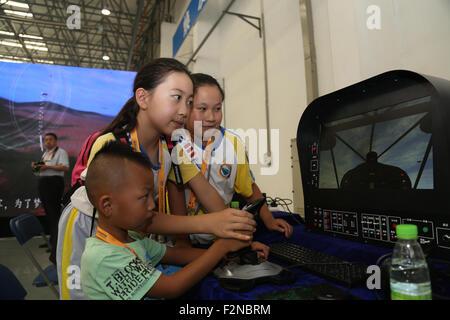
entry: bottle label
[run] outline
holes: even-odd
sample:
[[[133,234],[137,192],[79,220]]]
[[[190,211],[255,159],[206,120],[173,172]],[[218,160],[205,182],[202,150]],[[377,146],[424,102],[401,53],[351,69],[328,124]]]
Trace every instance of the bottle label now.
[[[431,291],[431,286],[429,282],[425,283],[411,283],[391,282],[391,300],[432,300]]]

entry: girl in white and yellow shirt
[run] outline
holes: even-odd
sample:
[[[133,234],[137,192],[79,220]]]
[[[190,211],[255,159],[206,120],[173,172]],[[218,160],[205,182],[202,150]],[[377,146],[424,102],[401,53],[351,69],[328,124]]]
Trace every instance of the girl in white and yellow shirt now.
[[[222,119],[222,104],[224,97],[223,91],[215,79],[208,75],[199,73],[191,75],[194,82],[194,100],[189,113],[184,134],[180,133],[180,140],[172,154],[173,162],[178,164],[179,170],[185,189],[185,204],[178,203],[177,211],[183,210],[183,204],[189,215],[196,215],[225,209],[229,205],[235,192],[241,195],[249,202],[263,197],[250,170],[243,142],[237,134],[220,126]],[[268,229],[283,232],[286,237],[290,237],[293,229],[284,219],[275,219],[266,204],[261,208],[260,215],[262,220]],[[195,234],[190,236],[192,242],[207,243],[213,239],[213,235]],[[169,175],[169,180],[176,181],[175,173],[173,169]]]

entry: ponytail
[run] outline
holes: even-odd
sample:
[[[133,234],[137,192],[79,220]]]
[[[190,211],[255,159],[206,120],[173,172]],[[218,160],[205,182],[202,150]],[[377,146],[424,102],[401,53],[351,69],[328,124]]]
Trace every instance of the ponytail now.
[[[117,115],[108,125],[108,126],[103,129],[101,135],[111,132],[115,134],[120,134],[126,131],[130,131],[136,127],[137,121],[137,115],[139,111],[139,106],[136,101],[135,95],[128,100]]]

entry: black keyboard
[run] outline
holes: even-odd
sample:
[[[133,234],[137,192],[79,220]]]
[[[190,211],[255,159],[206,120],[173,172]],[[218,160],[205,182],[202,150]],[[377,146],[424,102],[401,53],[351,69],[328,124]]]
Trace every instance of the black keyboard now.
[[[339,258],[306,248],[296,244],[287,242],[281,242],[279,243],[273,243],[269,245],[270,249],[270,256],[281,261],[288,263],[290,267],[295,267],[299,268],[335,283],[351,288],[365,284],[366,280],[368,276],[367,271],[367,266],[360,262],[352,263]]]

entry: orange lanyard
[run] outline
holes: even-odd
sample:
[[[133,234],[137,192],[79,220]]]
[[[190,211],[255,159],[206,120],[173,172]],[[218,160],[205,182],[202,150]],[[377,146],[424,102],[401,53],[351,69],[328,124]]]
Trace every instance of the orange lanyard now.
[[[210,156],[211,156],[213,138],[212,136],[210,140],[209,140],[205,149],[205,152],[203,156],[201,169],[201,173],[205,176],[205,174],[208,164]],[[193,211],[195,210],[196,198],[196,197],[192,190],[190,190],[190,195],[188,203],[188,208],[192,210]],[[192,141],[192,145],[194,145],[193,143]]]
[[[97,238],[111,244],[119,246],[127,249],[133,253],[141,262],[143,262],[142,260],[135,251],[135,250],[118,240],[113,236],[104,230],[99,226],[97,227],[96,236]]]
[[[55,147],[55,148],[51,153],[47,154],[47,156],[45,160],[44,158],[44,162],[48,161],[48,160],[53,158],[54,155],[58,149],[58,147]]]
[[[164,160],[164,154],[163,145],[160,138],[158,148],[159,155],[158,159],[160,166],[158,170],[158,213],[165,213],[166,211],[165,191],[166,189],[165,181]],[[130,133],[130,138],[132,146],[134,149],[142,153],[138,139],[136,127]]]

